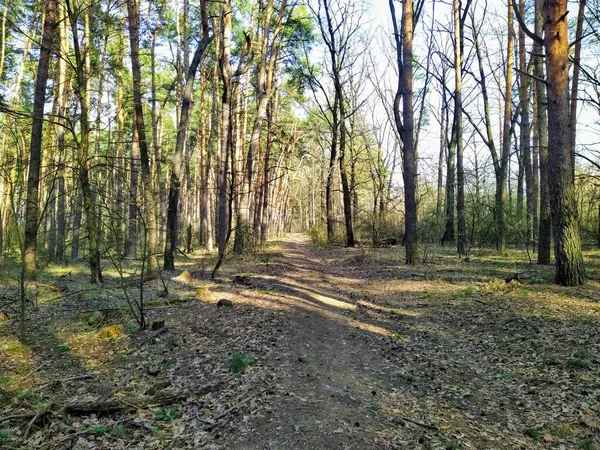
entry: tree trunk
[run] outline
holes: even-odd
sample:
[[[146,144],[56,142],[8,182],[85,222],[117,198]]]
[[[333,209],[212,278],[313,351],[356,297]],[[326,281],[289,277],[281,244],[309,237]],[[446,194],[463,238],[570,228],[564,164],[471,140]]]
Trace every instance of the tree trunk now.
[[[144,217],[143,223],[145,243],[144,247],[146,254],[141,256],[146,259],[146,270],[147,276],[154,276],[158,268],[158,264],[156,256],[157,238],[157,228],[155,204],[155,198],[152,183],[152,176],[150,168],[150,157],[148,149],[148,141],[146,135],[141,89],[141,71],[139,57],[139,42],[140,8],[138,0],[127,0],[130,52],[132,70],[134,114],[134,125],[137,131],[141,169],[142,192]]]
[[[558,284],[571,286],[583,284],[585,280],[585,271],[582,254],[572,171],[571,138],[569,107],[569,82],[568,78],[569,50],[567,19],[567,0],[545,0],[543,8],[544,18],[544,42],[546,53],[548,111],[548,173],[550,192],[550,201],[553,220],[553,227],[556,267],[555,280]]]
[[[205,0],[201,0],[202,26],[202,38],[195,52],[187,73],[185,85],[182,100],[181,113],[179,117],[175,150],[172,160],[172,166],[168,201],[167,218],[167,234],[165,246],[164,263],[164,269],[169,270],[175,270],[175,254],[177,246],[177,227],[180,187],[181,183],[181,169],[193,103],[192,99],[193,95],[193,89],[196,73],[205,50],[212,40],[212,36],[208,35],[208,22]]]
[[[526,245],[529,247],[534,241],[534,233],[535,211],[537,203],[537,197],[534,197],[534,186],[530,136],[531,132],[529,108],[529,94],[530,78],[528,74],[526,55],[526,43],[524,30],[519,27],[519,44],[518,48],[519,60],[519,93],[520,115],[520,150],[524,173],[526,186]],[[525,16],[525,0],[519,0],[519,12],[522,18]]]
[[[129,170],[130,174],[127,231],[125,245],[125,256],[128,258],[135,258],[137,253],[138,229],[137,213],[138,209],[138,188],[139,158],[139,137],[137,127],[133,127],[130,158]],[[135,110],[134,112],[134,122],[135,120]]]
[[[514,40],[513,19],[514,15],[512,7],[509,2],[507,9],[508,27],[506,58],[506,66],[504,100],[504,114],[503,121],[501,153],[498,163],[495,168],[496,182],[495,207],[496,241],[496,249],[501,252],[505,251],[506,239],[506,187],[508,179],[508,167],[510,159],[510,153],[512,132],[512,97],[514,57]]]
[[[463,20],[461,20],[461,4],[460,0],[453,0],[454,46],[455,86],[455,109],[454,126],[456,153],[457,193],[457,219],[458,223],[457,252],[460,256],[465,256],[467,251],[466,246],[467,239],[466,230],[465,204],[464,181],[464,148],[462,118],[463,113],[462,108],[462,92],[463,48]]]
[[[551,249],[552,221],[551,216],[549,195],[548,162],[548,132],[546,86],[544,73],[543,50],[541,43],[534,41],[533,52],[535,57],[533,70],[536,78],[535,85],[537,112],[536,120],[537,124],[537,132],[539,140],[539,159],[540,179],[539,184],[540,188],[540,212],[538,234],[538,258],[537,263],[541,265],[550,265]],[[542,8],[543,0],[536,0],[535,28],[535,34],[541,36],[543,29],[543,19]]]
[[[393,0],[389,0],[389,4],[392,17],[396,47],[396,58],[399,71],[398,84],[394,102],[394,114],[395,124],[402,141],[405,212],[405,233],[404,242],[406,253],[406,263],[411,265],[418,264],[417,233],[416,168],[416,160],[414,140],[413,84],[413,75],[412,71],[413,57],[412,41],[413,37],[413,5],[412,0],[404,1],[401,22],[401,34],[398,28]],[[400,110],[402,105],[402,116]]]
[[[23,276],[29,279],[34,279],[36,272],[37,244],[37,237],[39,217],[39,187],[42,149],[43,116],[48,75],[54,37],[57,24],[56,19],[56,0],[45,0],[45,15],[44,26],[34,93],[33,113],[30,148],[28,177],[27,184],[27,198],[25,214],[25,230],[24,245],[22,257],[22,264]]]

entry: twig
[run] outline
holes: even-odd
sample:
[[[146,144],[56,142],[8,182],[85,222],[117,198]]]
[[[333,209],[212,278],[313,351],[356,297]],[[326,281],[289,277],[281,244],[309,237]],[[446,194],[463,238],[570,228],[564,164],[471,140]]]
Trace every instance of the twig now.
[[[35,387],[31,390],[38,389],[57,382],[62,384],[66,382],[84,379],[87,379],[94,378],[94,374],[82,374],[84,375],[80,375],[62,379],[56,379],[45,382]]]
[[[8,416],[0,417],[0,423],[12,420],[16,420],[29,419],[35,416],[35,413],[31,412],[26,412],[28,413],[22,413],[10,415]]]
[[[28,436],[30,431],[33,425],[39,420],[40,416],[42,416],[46,415],[49,411],[52,405],[51,401],[46,407],[39,409],[35,415],[30,421],[27,426],[24,433],[24,438],[25,440]]]
[[[409,418],[404,416],[399,416],[398,418],[400,419],[425,428],[438,431],[439,429],[435,425],[431,425],[420,422]]]
[[[115,395],[129,380],[133,374],[135,370],[135,368],[131,368],[125,376],[110,393],[100,398],[100,401],[105,401],[109,399]]]
[[[224,418],[228,415],[235,410],[240,408],[243,405],[252,399],[253,399],[257,396],[249,396],[244,399],[240,401],[223,412],[215,417],[213,423],[209,424],[202,428],[203,431],[210,431],[215,427],[219,425],[219,421]]]
[[[21,379],[21,381],[23,381],[27,379],[36,372],[40,370],[48,364],[47,362],[44,362],[29,372],[26,376]]]

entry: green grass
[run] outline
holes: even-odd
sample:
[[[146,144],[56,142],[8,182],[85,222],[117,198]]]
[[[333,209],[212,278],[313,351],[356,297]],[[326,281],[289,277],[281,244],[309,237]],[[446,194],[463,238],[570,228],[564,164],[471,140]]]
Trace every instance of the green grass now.
[[[68,352],[70,350],[70,346],[66,343],[61,343],[63,344],[60,344],[56,347],[59,352],[64,353]]]

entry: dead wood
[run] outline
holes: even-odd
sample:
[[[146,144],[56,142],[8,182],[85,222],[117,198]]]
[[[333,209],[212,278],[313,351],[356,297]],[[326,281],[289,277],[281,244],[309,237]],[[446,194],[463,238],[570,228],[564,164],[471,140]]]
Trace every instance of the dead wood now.
[[[64,412],[71,415],[110,414],[121,412],[128,412],[145,408],[171,405],[187,398],[188,392],[181,392],[179,393],[148,397],[129,397],[121,399],[102,401],[97,401],[82,403],[77,403],[69,405],[64,408]]]

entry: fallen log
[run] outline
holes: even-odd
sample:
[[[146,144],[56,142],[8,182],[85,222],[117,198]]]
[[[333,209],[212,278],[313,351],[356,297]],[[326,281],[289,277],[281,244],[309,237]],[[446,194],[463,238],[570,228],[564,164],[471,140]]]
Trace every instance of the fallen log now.
[[[148,397],[134,397],[136,398],[127,397],[122,399],[106,400],[72,404],[64,407],[64,412],[71,415],[110,414],[121,412],[126,412],[153,407],[158,407],[167,406],[184,400],[190,395],[186,392]]]

